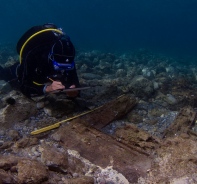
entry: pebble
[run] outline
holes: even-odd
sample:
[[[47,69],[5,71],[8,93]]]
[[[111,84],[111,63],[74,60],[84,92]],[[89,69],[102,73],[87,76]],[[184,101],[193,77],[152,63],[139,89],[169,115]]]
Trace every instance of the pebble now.
[[[80,174],[76,173],[71,174],[73,175],[73,178],[76,178],[80,176],[78,175]]]
[[[20,137],[19,133],[17,132],[19,131],[13,130],[9,130],[8,134],[7,134],[10,139],[14,141],[18,140]]]
[[[95,180],[99,183],[97,184],[106,184],[106,180],[104,178],[100,177],[99,177]]]
[[[0,136],[4,136],[5,134],[5,130],[0,130]]]
[[[47,116],[52,116],[52,112],[51,109],[45,108],[44,109],[45,114],[49,115]]]
[[[45,104],[44,102],[38,102],[36,105],[37,109],[41,109],[44,108]]]
[[[172,95],[171,94],[167,94],[167,99],[166,99],[169,104],[173,105],[177,103],[177,102],[176,98]]]
[[[34,151],[33,154],[37,157],[41,156],[39,155],[41,154],[37,151]]]
[[[0,145],[1,147],[4,143],[4,141],[2,140],[0,140]]]

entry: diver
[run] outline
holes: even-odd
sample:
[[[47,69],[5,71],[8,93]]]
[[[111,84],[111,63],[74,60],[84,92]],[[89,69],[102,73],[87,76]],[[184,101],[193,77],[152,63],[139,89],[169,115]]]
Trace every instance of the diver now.
[[[1,67],[0,69],[3,75],[4,76],[9,76],[8,72],[9,70],[12,76],[13,76],[14,67],[16,70],[17,79],[19,83],[20,90],[24,95],[28,97],[37,96],[43,95],[54,91],[61,90],[69,88],[76,88],[80,87],[74,60],[75,56],[75,49],[70,39],[62,30],[62,29],[53,24],[48,23],[40,26],[35,26],[26,31],[19,40],[17,44],[17,52],[19,55],[19,62],[13,66],[6,69],[7,71],[3,71]],[[65,93],[70,97],[75,97],[79,95],[79,91],[70,91]],[[4,77],[7,81],[13,77]]]

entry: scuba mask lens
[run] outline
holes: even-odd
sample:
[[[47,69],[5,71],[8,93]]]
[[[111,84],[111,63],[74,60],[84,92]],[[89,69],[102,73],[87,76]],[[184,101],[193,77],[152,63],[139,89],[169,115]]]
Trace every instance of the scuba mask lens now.
[[[64,55],[52,54],[53,58],[52,56],[53,59],[51,59],[59,63],[69,63],[71,58],[71,57]],[[71,61],[72,61],[72,60],[71,59]]]
[[[53,54],[49,54],[49,58],[48,56],[49,60],[53,61],[52,62],[52,64],[54,68],[56,71],[69,70],[73,70],[75,65],[74,61],[73,61],[73,57],[62,55]],[[71,60],[72,62],[70,62]]]
[[[53,61],[53,66],[56,71],[67,70],[73,70],[74,68],[74,60],[72,63],[62,64],[64,63],[59,63],[53,60],[52,63]]]

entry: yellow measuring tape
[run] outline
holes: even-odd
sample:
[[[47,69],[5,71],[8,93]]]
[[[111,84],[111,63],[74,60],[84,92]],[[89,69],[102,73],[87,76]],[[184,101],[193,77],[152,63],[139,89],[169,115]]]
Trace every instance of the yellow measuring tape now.
[[[61,121],[49,126],[36,130],[31,132],[31,135],[35,135],[41,133],[57,128],[63,123],[74,119],[80,117],[84,115],[92,112],[104,106],[106,104],[102,105],[89,111],[85,112],[75,116]],[[124,95],[121,95],[115,99],[118,99],[126,94],[122,94]]]
[[[20,53],[20,57],[19,60],[21,65],[22,61],[22,55],[24,48],[26,45],[32,38],[41,33],[49,31],[53,31],[63,35],[64,34],[61,30],[57,29],[53,29],[51,28],[49,29],[45,29],[37,32],[28,38],[25,42],[21,48]]]
[[[84,115],[94,111],[102,107],[102,106],[99,107],[86,112],[80,114],[75,116],[61,121],[49,126],[36,130],[31,132],[31,135],[34,135],[48,131],[59,127],[61,124],[62,123],[72,120],[76,118]]]

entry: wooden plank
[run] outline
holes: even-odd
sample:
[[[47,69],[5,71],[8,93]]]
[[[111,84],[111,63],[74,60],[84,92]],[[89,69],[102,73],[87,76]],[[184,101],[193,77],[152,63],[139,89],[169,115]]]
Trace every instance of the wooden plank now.
[[[133,107],[137,104],[137,102],[136,98],[130,95],[123,95],[107,103],[100,108],[99,108],[91,113],[86,115],[81,118],[80,117],[81,122],[87,126],[91,126],[97,129],[100,129],[104,127],[113,121],[119,119],[124,116],[130,111],[131,111]]]

